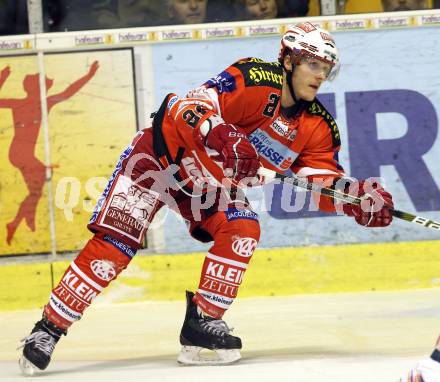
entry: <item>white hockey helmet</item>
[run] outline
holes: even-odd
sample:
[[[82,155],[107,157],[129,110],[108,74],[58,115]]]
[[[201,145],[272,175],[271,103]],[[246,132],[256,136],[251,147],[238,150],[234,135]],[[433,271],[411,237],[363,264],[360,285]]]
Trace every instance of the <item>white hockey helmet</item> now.
[[[292,59],[306,57],[313,57],[318,59],[331,65],[332,69],[327,79],[331,81],[335,78],[339,70],[339,53],[334,40],[329,32],[309,22],[305,22],[288,27],[281,40],[281,46],[278,60],[283,66],[283,60],[286,54],[290,54]]]

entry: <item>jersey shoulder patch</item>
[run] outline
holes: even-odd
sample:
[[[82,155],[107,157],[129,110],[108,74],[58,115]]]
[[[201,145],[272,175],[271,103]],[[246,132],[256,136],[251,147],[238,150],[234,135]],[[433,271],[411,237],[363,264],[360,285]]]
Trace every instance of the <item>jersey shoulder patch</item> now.
[[[232,66],[240,70],[243,75],[245,84],[246,87],[259,86],[266,86],[278,89],[281,89],[283,80],[281,65],[277,62],[267,62],[261,59],[253,57],[242,59],[233,64]]]
[[[338,127],[333,117],[326,109],[321,103],[321,102],[316,99],[309,104],[308,111],[309,114],[314,115],[321,116],[326,123],[330,130],[332,139],[332,144],[334,148],[339,147],[341,144],[340,135]]]

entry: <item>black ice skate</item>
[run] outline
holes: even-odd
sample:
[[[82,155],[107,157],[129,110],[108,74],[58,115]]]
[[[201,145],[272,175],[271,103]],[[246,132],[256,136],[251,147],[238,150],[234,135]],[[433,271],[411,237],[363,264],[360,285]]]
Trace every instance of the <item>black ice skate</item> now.
[[[185,365],[211,365],[228,364],[238,361],[241,357],[239,349],[242,347],[241,338],[228,334],[233,330],[226,325],[226,323],[222,320],[204,316],[198,313],[197,307],[193,302],[194,293],[186,291],[187,308],[185,318],[181,331],[180,338],[182,349],[178,358],[178,362]],[[199,354],[202,349],[209,349],[215,352],[214,356],[206,356]]]
[[[22,373],[28,376],[34,375],[37,370],[42,370],[46,369],[49,363],[56,344],[62,335],[66,335],[67,332],[57,327],[43,316],[41,320],[36,323],[30,335],[22,339],[23,344],[18,348],[23,348],[23,353],[19,360],[19,365]]]

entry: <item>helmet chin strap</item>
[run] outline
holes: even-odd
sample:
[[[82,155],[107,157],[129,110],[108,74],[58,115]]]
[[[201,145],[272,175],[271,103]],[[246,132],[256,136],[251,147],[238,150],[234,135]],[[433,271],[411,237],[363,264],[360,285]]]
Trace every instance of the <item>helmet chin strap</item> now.
[[[285,65],[283,65],[283,67],[286,73],[286,79],[289,90],[290,93],[296,105],[299,101],[299,100],[296,96],[294,90],[292,81],[293,71],[295,67],[295,66],[292,62],[292,69],[290,70],[286,69]]]
[[[292,78],[293,74],[293,71],[296,65],[292,63],[292,69],[290,70],[286,69],[285,65],[283,65],[283,69],[285,70],[286,74],[286,79],[289,91],[295,104],[289,107],[285,108],[282,107],[284,116],[288,118],[295,118],[301,111],[304,108],[305,102],[301,99],[296,96],[293,86]]]

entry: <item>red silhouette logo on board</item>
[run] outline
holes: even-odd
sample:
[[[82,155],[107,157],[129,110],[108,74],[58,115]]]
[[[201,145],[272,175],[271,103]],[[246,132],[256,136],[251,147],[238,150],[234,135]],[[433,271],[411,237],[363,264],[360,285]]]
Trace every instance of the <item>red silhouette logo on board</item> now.
[[[0,98],[0,108],[11,109],[12,113],[14,133],[9,150],[9,162],[20,171],[28,190],[28,194],[20,204],[13,220],[6,224],[7,234],[6,242],[10,245],[18,227],[23,219],[31,231],[35,231],[36,208],[41,198],[46,178],[46,166],[34,154],[42,120],[41,101],[39,79],[39,73],[26,75],[23,81],[23,87],[26,93],[26,97],[14,99]],[[55,105],[68,99],[77,93],[95,74],[99,67],[98,61],[94,61],[87,74],[75,81],[60,93],[46,97],[48,114]],[[8,78],[11,72],[10,67],[6,66],[0,73],[0,89]],[[53,84],[53,79],[45,78],[46,90],[49,91]]]

